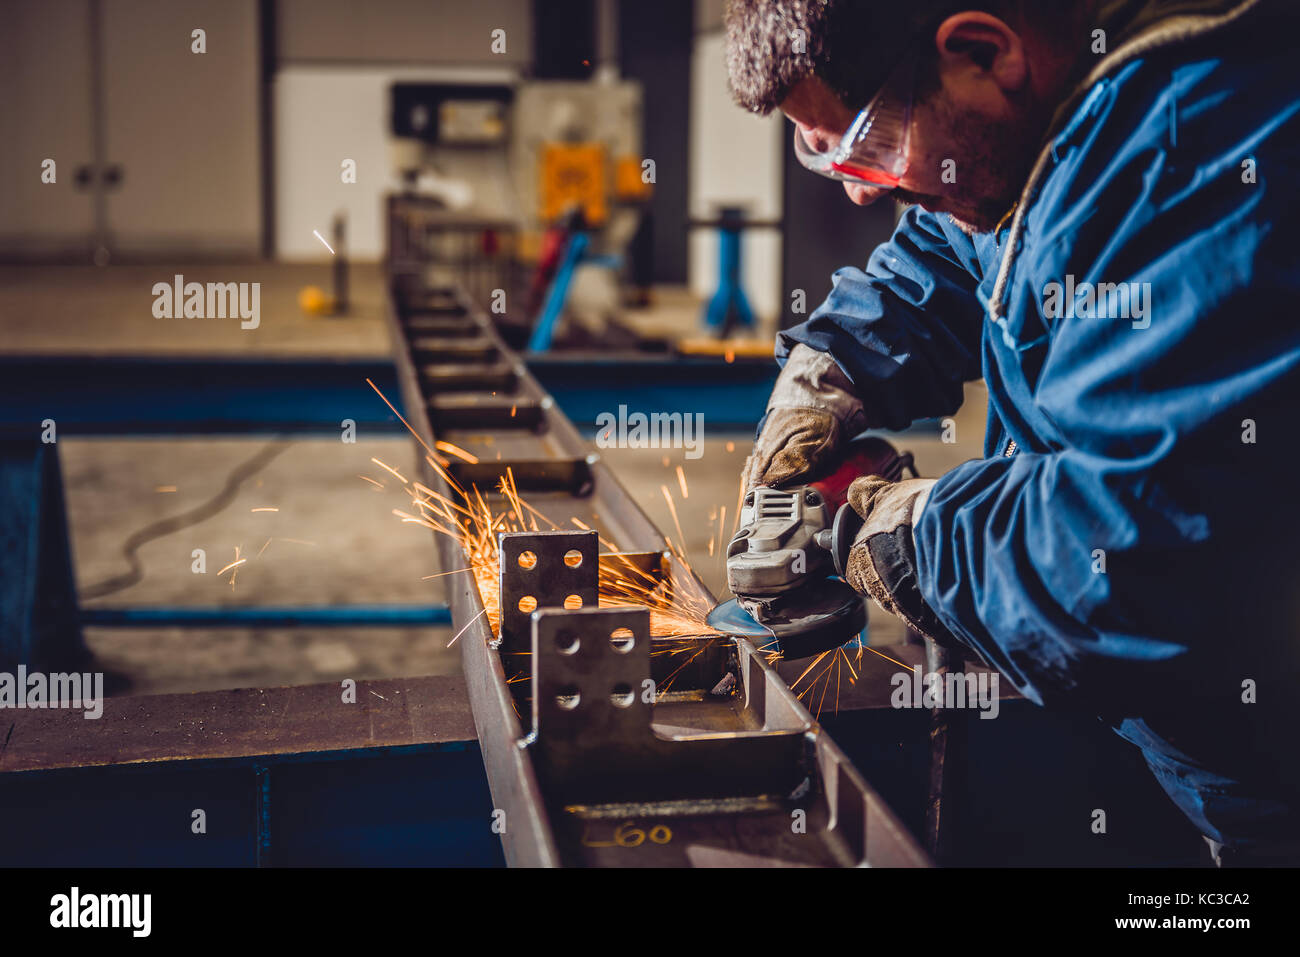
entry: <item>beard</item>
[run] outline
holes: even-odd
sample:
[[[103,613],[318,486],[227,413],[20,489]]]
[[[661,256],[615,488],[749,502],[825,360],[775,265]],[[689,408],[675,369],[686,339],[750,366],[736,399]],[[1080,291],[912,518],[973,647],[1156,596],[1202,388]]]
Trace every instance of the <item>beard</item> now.
[[[989,117],[954,108],[938,91],[923,103],[934,129],[940,131],[945,153],[959,159],[959,172],[949,191],[939,195],[896,188],[892,195],[901,202],[917,204],[930,211],[947,213],[953,224],[969,235],[993,231],[1019,200],[1038,155],[1044,121],[1040,111],[1027,102],[1005,116]]]

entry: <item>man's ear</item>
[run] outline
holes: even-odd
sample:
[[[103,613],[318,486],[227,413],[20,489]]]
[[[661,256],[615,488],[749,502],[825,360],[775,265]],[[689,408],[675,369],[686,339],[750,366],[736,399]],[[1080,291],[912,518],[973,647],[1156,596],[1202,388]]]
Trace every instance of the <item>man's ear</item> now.
[[[1003,21],[989,14],[976,11],[967,11],[950,16],[938,28],[935,37],[942,72],[951,72],[957,75],[978,74],[980,79],[991,80],[1006,92],[1018,92],[1028,81],[1028,63],[1023,38]]]

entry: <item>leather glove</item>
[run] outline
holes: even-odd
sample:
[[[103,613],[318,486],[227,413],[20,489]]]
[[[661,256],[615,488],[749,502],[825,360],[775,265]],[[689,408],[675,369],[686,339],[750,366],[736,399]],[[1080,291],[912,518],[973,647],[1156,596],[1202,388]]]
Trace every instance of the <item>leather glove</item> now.
[[[800,343],[790,353],[774,388],[755,447],[745,466],[744,485],[746,492],[759,485],[781,487],[814,480],[835,469],[843,446],[866,427],[865,412],[848,378],[830,356]]]
[[[946,647],[962,648],[962,644],[937,617],[921,596],[918,583],[913,528],[923,509],[936,479],[913,479],[894,482],[873,475],[855,479],[849,487],[848,503],[863,520],[847,558],[844,577],[853,589],[872,598],[883,610],[901,619],[914,630]]]

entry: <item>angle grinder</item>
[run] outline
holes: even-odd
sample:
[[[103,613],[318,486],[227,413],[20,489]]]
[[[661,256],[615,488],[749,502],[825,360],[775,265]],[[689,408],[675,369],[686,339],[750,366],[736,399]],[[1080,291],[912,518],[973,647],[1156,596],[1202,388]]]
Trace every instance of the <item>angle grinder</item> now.
[[[743,501],[739,527],[727,549],[728,583],[736,597],[719,605],[707,616],[707,624],[721,634],[747,637],[766,650],[780,650],[786,659],[803,658],[841,646],[856,637],[867,624],[865,599],[844,581],[845,562],[863,521],[847,502],[848,486],[858,477],[875,474],[897,482],[907,469],[916,474],[911,453],[900,454],[884,439],[869,437],[852,442],[839,468],[822,480],[786,489],[759,486],[749,491]]]

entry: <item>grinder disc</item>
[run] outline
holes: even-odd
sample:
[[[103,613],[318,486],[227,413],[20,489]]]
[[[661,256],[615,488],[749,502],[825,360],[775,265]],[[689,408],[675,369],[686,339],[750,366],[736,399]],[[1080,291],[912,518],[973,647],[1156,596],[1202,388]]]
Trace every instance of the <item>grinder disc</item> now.
[[[837,648],[854,639],[866,625],[867,615],[863,598],[840,579],[826,579],[824,583],[804,589],[800,605],[778,609],[766,623],[760,623],[733,599],[719,605],[707,616],[707,624],[720,633],[752,639],[757,646],[766,650],[780,650],[786,660],[797,660]]]

